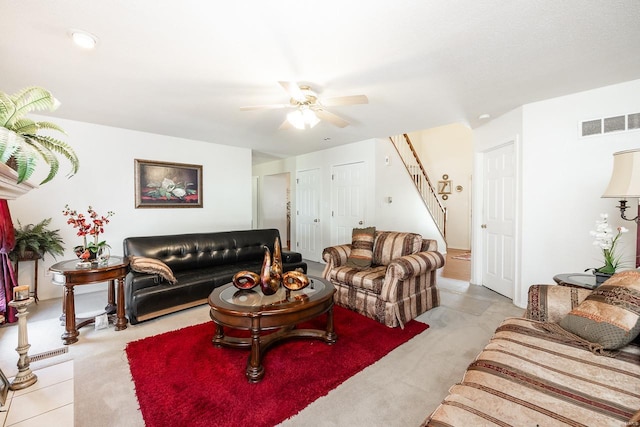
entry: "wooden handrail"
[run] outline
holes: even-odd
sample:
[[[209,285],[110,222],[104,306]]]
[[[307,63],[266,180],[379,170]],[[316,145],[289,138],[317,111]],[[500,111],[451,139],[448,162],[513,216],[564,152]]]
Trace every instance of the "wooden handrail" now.
[[[405,168],[411,177],[429,212],[443,237],[446,238],[446,231],[447,209],[442,205],[423,165],[408,135],[406,133],[402,135],[405,147],[409,149],[414,161],[409,163],[402,150],[394,138],[398,139],[400,135],[389,138],[400,157],[403,161]],[[417,166],[420,172],[419,179],[412,170],[411,166]],[[422,190],[426,186],[427,194]],[[427,185],[423,185],[423,181]]]

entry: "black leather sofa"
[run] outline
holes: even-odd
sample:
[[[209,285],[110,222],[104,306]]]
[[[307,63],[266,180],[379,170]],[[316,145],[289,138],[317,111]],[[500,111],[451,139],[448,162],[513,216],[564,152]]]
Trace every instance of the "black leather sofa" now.
[[[230,282],[234,274],[242,270],[247,270],[260,273],[266,245],[273,254],[275,238],[280,235],[277,229],[234,231],[140,237],[129,237],[123,240],[124,256],[139,256],[160,260],[170,267],[178,283],[172,284],[157,275],[131,271],[126,275],[125,290],[125,304],[127,316],[131,324],[136,324],[142,321],[205,303],[213,289]],[[283,265],[284,272],[301,268],[306,274],[307,264],[302,261],[301,253],[282,251]]]

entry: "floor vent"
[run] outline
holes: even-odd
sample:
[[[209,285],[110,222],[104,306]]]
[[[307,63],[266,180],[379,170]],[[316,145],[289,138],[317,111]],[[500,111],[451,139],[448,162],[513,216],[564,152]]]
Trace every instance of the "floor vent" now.
[[[30,362],[34,362],[65,354],[69,351],[67,347],[64,347],[59,349],[43,352],[35,355],[29,356]]]
[[[620,132],[640,129],[640,113],[634,113],[632,114],[615,116],[597,119],[593,119],[580,122],[580,137],[586,137],[596,135],[601,135],[614,132]]]

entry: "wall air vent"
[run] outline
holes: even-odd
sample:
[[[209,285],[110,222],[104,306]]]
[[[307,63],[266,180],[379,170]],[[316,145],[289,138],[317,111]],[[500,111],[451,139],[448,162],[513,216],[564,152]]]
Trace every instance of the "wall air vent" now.
[[[631,114],[615,116],[604,118],[587,120],[580,122],[579,131],[581,137],[586,137],[595,135],[599,135],[616,132],[620,132],[640,129],[640,113],[635,113]]]

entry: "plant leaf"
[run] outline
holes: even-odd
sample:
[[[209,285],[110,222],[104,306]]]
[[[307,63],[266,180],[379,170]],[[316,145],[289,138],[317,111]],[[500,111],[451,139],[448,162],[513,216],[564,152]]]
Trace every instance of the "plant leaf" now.
[[[43,121],[45,122],[37,122],[36,125],[39,129],[48,129],[55,130],[64,134],[67,135],[67,133],[60,127],[57,124],[49,122]]]
[[[59,161],[55,155],[47,145],[42,143],[32,136],[25,139],[31,147],[33,151],[38,153],[49,166],[49,173],[47,176],[40,184],[43,184],[50,181],[57,173],[59,169]],[[44,138],[42,137],[36,137],[39,138]]]
[[[0,162],[6,163],[9,159],[17,150],[19,146],[25,143],[23,137],[10,130],[0,126]]]
[[[49,150],[63,155],[70,163],[72,168],[70,173],[66,176],[71,177],[77,173],[79,169],[79,160],[75,152],[69,145],[64,142],[49,136],[29,135],[28,137],[33,140],[38,142],[41,145]]]
[[[28,179],[32,175],[35,170],[36,162],[36,155],[34,151],[29,144],[23,144],[18,151],[17,149],[13,155],[16,160],[18,177],[17,182],[18,184]]]
[[[16,121],[13,126],[11,130],[19,134],[34,134],[38,131],[38,126],[36,122],[30,119],[24,118]]]
[[[8,120],[15,112],[16,108],[15,104],[11,98],[6,94],[0,91],[0,126],[5,127]]]
[[[53,110],[55,103],[53,95],[44,88],[32,86],[33,87],[28,87],[11,96],[16,108],[13,114],[9,116],[5,126],[10,127],[18,120],[28,113],[33,111],[44,110]]]

